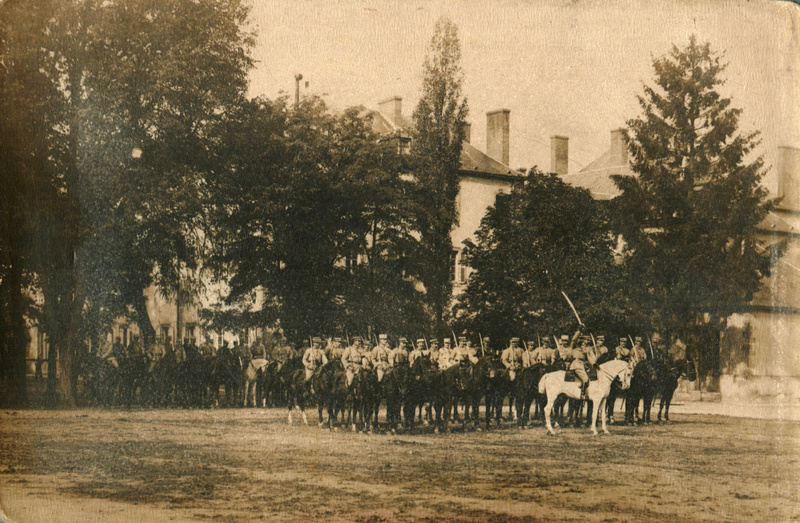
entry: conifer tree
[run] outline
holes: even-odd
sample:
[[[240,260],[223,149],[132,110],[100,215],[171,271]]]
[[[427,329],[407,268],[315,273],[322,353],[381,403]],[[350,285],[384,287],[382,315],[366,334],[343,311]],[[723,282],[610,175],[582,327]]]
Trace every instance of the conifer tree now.
[[[615,202],[617,213],[616,225],[625,242],[625,265],[629,279],[629,298],[639,307],[649,312],[654,327],[677,333],[695,323],[701,313],[710,313],[719,323],[737,307],[751,300],[762,279],[770,273],[771,255],[759,246],[755,235],[757,226],[772,206],[760,181],[766,172],[762,156],[755,156],[759,132],[740,132],[737,125],[743,110],[732,107],[731,100],[720,93],[726,66],[708,44],[700,44],[693,35],[685,48],[673,47],[670,53],[653,61],[655,86],[644,85],[644,94],[638,97],[642,115],[628,121],[632,176],[617,176],[614,180],[623,193]]]

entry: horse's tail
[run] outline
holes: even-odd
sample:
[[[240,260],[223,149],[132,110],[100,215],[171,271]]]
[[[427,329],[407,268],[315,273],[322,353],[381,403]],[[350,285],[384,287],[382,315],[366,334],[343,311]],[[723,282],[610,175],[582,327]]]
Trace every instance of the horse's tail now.
[[[539,379],[538,390],[539,394],[541,395],[545,393],[545,390],[546,374]]]

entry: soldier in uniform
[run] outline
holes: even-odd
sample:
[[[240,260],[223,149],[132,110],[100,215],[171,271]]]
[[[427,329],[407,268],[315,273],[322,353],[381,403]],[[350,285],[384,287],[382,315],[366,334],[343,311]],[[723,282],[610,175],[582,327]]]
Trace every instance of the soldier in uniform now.
[[[537,345],[530,353],[528,358],[530,365],[539,364],[543,364],[545,359],[544,352],[544,345]],[[543,341],[547,341],[546,337]],[[533,345],[533,342],[530,343]]]
[[[250,355],[252,359],[266,359],[266,349],[264,345],[261,340],[257,340],[250,349]]]
[[[619,360],[630,361],[630,357],[631,355],[630,350],[627,345],[627,341],[628,341],[626,337],[620,337],[618,341],[618,345],[615,349],[615,358]]]
[[[589,382],[589,378],[586,369],[586,356],[584,351],[579,346],[572,349],[572,360],[568,369],[574,371],[575,375],[581,380],[581,389],[582,399],[586,398],[586,389]],[[581,344],[585,347],[585,341]]]
[[[330,352],[328,356],[330,360],[341,360],[341,358],[344,353],[344,349],[341,337],[335,337],[331,346]]]
[[[553,365],[556,359],[557,353],[555,349],[550,346],[550,342],[549,338],[545,337],[542,341],[542,352],[541,350],[542,358],[542,362],[546,365]]]
[[[608,348],[605,344],[605,335],[598,335],[596,341],[597,345],[596,349],[598,357],[602,357],[608,353]]]
[[[642,344],[643,339],[639,336],[634,338],[634,346],[631,351],[632,366],[635,367],[638,363],[647,359],[647,354]]]
[[[443,346],[439,352],[439,356],[437,361],[440,370],[444,370],[452,366],[451,354],[452,354],[450,338],[445,338],[444,341]]]
[[[439,344],[437,338],[431,338],[429,350],[427,355],[429,359],[434,365],[438,365],[439,358],[440,354]]]
[[[422,338],[418,338],[416,341],[416,345],[414,349],[409,353],[408,358],[409,366],[413,366],[413,365],[417,358],[423,357],[426,351],[425,344],[425,340]]]
[[[476,348],[472,346],[471,342],[464,337],[462,337],[458,347],[454,352],[454,356],[451,358],[454,364],[460,364],[469,362],[473,364],[478,362],[477,352]]]
[[[200,344],[199,350],[200,354],[205,358],[212,358],[216,356],[216,350],[209,336],[205,336],[204,343]]]
[[[376,369],[379,383],[382,379],[383,375],[390,365],[389,361],[390,351],[388,344],[388,336],[382,333],[379,337],[379,343],[372,351],[370,355],[370,359],[373,366]]]
[[[519,346],[519,338],[515,337],[510,340],[510,346],[504,350],[501,356],[501,362],[508,371],[509,379],[513,382],[516,376],[517,371],[521,368],[523,355],[523,351]]]
[[[389,356],[389,362],[390,366],[409,365],[409,356],[408,343],[407,338],[401,337],[396,348],[392,350]]]
[[[341,360],[345,369],[348,388],[351,385],[354,377],[359,371],[365,363],[365,356],[362,345],[361,338],[357,336],[353,340],[353,344],[345,349],[341,357]]]
[[[570,340],[568,335],[562,334],[557,349],[561,360],[565,362],[569,362],[572,358],[572,348],[574,348],[570,346]]]
[[[321,339],[315,336],[312,340],[312,345],[308,348],[303,356],[302,362],[305,369],[305,382],[308,382],[316,371],[329,361],[320,346],[321,344]]]

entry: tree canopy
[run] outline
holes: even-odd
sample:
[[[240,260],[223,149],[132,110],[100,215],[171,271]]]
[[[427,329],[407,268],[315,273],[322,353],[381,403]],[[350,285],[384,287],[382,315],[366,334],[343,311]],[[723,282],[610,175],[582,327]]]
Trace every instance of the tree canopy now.
[[[737,128],[741,110],[731,107],[731,100],[721,95],[725,65],[708,44],[700,44],[693,35],[685,48],[673,47],[670,54],[653,60],[654,86],[645,85],[638,99],[643,114],[628,121],[632,176],[616,176],[615,181],[623,193],[615,200],[615,226],[624,239],[629,291],[640,308],[649,312],[656,328],[680,330],[694,323],[698,313],[714,313],[721,319],[752,298],[762,278],[770,273],[771,254],[760,247],[755,236],[757,227],[772,206],[765,189],[760,183],[765,171],[762,157],[756,155],[758,132],[741,133]]]
[[[618,269],[614,264],[609,224],[600,202],[595,201],[587,190],[570,186],[555,174],[545,174],[533,167],[524,181],[515,185],[509,195],[500,193],[482,221],[474,242],[466,242],[468,264],[474,271],[470,276],[467,287],[456,303],[456,319],[460,326],[503,341],[512,336],[531,336],[552,334],[576,327],[577,322],[562,293],[566,293],[577,307],[582,320],[589,328],[599,332],[618,324],[622,309],[616,304],[619,287]]]

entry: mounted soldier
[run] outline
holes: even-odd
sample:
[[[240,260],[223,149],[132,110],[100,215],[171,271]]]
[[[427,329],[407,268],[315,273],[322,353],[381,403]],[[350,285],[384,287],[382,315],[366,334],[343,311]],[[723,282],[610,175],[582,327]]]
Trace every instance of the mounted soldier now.
[[[477,361],[478,363],[477,350],[465,337],[461,337],[459,345],[452,360],[454,364],[465,364],[468,362],[474,365]]]
[[[634,346],[631,350],[631,358],[632,366],[635,367],[638,363],[647,359],[647,354],[642,344],[643,338],[637,335],[634,340]]]
[[[581,399],[586,399],[586,389],[589,383],[589,378],[586,367],[587,360],[586,349],[586,340],[585,337],[580,347],[575,347],[574,342],[580,332],[579,330],[573,338],[573,343],[571,343],[572,351],[572,360],[570,364],[569,370],[574,372],[575,376],[581,381]],[[596,362],[596,358],[592,359]]]
[[[510,346],[504,350],[501,356],[501,362],[508,371],[509,379],[513,382],[516,376],[517,371],[522,367],[523,350],[519,346],[520,338],[515,337],[510,340]]]
[[[343,346],[342,339],[341,337],[335,337],[330,347],[330,351],[327,355],[330,360],[340,360],[345,350]]]
[[[416,341],[416,345],[414,349],[409,353],[408,362],[409,360],[409,366],[413,366],[414,362],[419,358],[423,357],[426,351],[425,346],[425,340],[422,338],[418,338]]]
[[[370,355],[370,359],[373,366],[376,369],[379,383],[382,379],[384,374],[390,365],[389,361],[390,351],[388,345],[388,336],[382,333],[379,337],[379,343],[372,351]]]
[[[438,366],[440,370],[444,370],[452,366],[451,354],[452,354],[450,338],[445,338],[444,341],[443,346],[439,352],[439,356],[437,360]]]
[[[266,348],[261,340],[257,340],[250,349],[250,353],[251,359],[266,359]]]
[[[353,344],[345,349],[341,357],[341,360],[345,369],[348,388],[351,385],[354,377],[366,363],[367,366],[369,362],[365,355],[360,337],[354,337]]]
[[[427,355],[430,361],[435,365],[437,365],[439,360],[440,352],[438,340],[434,337],[430,342],[429,350],[427,351]]]
[[[605,335],[598,335],[596,341],[597,345],[596,349],[599,358],[601,358],[608,353],[609,349],[605,344]]]
[[[303,356],[302,361],[305,371],[304,380],[307,384],[314,374],[319,371],[320,368],[328,362],[328,360],[324,352],[321,348],[321,339],[315,336],[312,340],[312,345],[308,348]]]
[[[615,349],[615,359],[630,361],[631,353],[630,349],[627,345],[627,341],[628,341],[626,337],[620,337],[618,341],[618,345]]]
[[[409,356],[408,343],[407,338],[401,337],[396,348],[392,350],[389,356],[389,366],[409,366]]]

